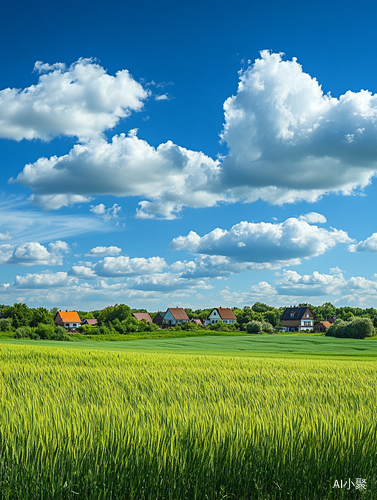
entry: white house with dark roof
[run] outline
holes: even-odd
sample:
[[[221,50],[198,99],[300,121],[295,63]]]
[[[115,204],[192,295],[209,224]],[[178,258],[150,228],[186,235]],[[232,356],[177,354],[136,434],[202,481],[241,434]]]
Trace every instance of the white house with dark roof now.
[[[308,330],[312,331],[314,324],[314,315],[310,308],[306,306],[301,307],[294,307],[286,308],[282,315],[280,319],[282,326],[282,330],[287,331],[299,331]]]

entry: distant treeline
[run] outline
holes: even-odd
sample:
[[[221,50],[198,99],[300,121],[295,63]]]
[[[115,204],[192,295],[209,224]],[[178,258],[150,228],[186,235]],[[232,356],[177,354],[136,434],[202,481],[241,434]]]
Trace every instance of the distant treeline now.
[[[40,324],[52,324],[58,308],[47,309],[42,307],[38,308],[29,308],[26,304],[18,303],[12,306],[0,305],[0,330],[7,324],[9,328],[16,329],[20,327],[36,327]],[[286,307],[292,307],[292,304],[278,308],[257,301],[251,306],[246,306],[242,308],[234,307],[232,309],[237,319],[236,327],[246,331],[246,324],[253,321],[269,323],[275,328],[280,327],[280,318]],[[375,328],[377,326],[377,309],[373,308],[343,307],[337,307],[327,302],[319,306],[315,306],[309,303],[300,303],[295,306],[309,306],[314,315],[314,323],[325,320],[329,317],[335,317],[346,322],[352,321],[356,318],[370,318]],[[147,312],[147,309],[132,309],[124,304],[117,304],[100,310],[84,311],[77,311],[81,320],[88,319],[97,319],[100,326],[112,327],[114,320],[116,325],[126,321],[131,330],[137,325],[130,315],[134,312]],[[185,311],[190,319],[200,319],[203,323],[208,317],[213,308],[195,309],[185,308]],[[164,315],[165,311],[149,312],[152,319],[160,312]],[[10,319],[11,322],[1,322],[1,319]]]

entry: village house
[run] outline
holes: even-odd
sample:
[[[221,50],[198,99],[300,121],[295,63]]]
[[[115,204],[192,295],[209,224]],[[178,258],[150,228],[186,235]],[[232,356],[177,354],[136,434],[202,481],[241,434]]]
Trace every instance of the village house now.
[[[81,321],[79,316],[77,312],[75,311],[58,311],[56,314],[54,321],[57,326],[61,326],[67,329],[72,328],[76,328],[80,326],[81,325]]]
[[[165,311],[164,320],[165,324],[169,326],[173,326],[180,323],[184,323],[189,321],[189,319],[184,309],[176,307],[177,308],[168,308],[166,312]]]
[[[324,332],[330,327],[332,323],[328,321],[321,321],[323,322],[318,322],[314,325],[313,330],[313,332]]]
[[[152,319],[149,313],[132,313],[132,316],[136,319],[140,321],[142,321],[144,318],[148,323],[152,323]]]
[[[153,322],[155,324],[162,326],[164,321],[164,316],[159,311],[158,314],[154,317]]]
[[[220,320],[227,324],[234,324],[236,321],[236,317],[233,312],[230,308],[224,308],[220,307],[218,308],[214,308],[211,312],[208,317],[208,320],[210,324],[215,324],[219,322]]]
[[[299,331],[308,330],[312,331],[313,327],[314,315],[310,308],[306,306],[301,307],[294,307],[286,308],[282,315],[280,319],[282,326],[282,331]]]
[[[189,321],[199,326],[202,326],[202,321],[199,319],[192,319]]]
[[[85,319],[80,323],[83,325],[88,325],[93,326],[97,325],[98,321],[97,319]]]

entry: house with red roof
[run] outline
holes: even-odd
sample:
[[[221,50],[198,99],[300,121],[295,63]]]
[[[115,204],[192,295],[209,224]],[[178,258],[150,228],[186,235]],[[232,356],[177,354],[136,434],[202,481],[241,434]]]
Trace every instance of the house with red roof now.
[[[173,326],[180,323],[184,323],[189,321],[189,319],[184,309],[176,307],[177,308],[168,308],[166,312],[165,311],[164,320],[165,324],[169,326]]]
[[[215,324],[219,322],[220,320],[227,324],[233,324],[235,323],[237,319],[233,312],[230,308],[224,308],[220,307],[218,308],[214,308],[211,312],[208,317],[208,320],[210,324]]]
[[[149,313],[132,313],[132,316],[136,319],[140,321],[142,321],[144,318],[148,323],[152,323],[153,322],[151,316],[150,317]]]

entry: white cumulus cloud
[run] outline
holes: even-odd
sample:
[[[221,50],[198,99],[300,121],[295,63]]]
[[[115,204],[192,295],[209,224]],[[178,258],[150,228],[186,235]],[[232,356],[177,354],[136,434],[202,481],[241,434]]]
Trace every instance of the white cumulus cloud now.
[[[59,240],[49,244],[47,247],[37,242],[22,243],[16,246],[8,245],[0,245],[0,264],[10,264],[31,266],[32,265],[62,265],[63,261],[63,255],[69,251],[69,247],[67,243]]]
[[[191,151],[168,141],[155,148],[137,137],[137,129],[113,137],[109,143],[99,133],[112,127],[132,110],[139,110],[148,93],[125,72],[118,72],[115,77],[107,75],[104,69],[90,60],[81,60],[67,69],[62,65],[38,65],[39,70],[48,71],[41,75],[39,84],[21,92],[7,88],[0,104],[0,130],[15,138],[49,137],[58,134],[75,135],[87,141],[75,145],[67,155],[41,158],[25,167],[14,181],[33,190],[31,202],[48,210],[90,201],[94,195],[133,196],[141,198],[136,217],[174,219],[183,207],[201,208],[213,206],[220,202],[253,201],[261,199],[273,204],[293,203],[301,200],[314,201],[329,192],[348,194],[367,185],[377,171],[377,96],[368,91],[348,92],[338,98],[323,93],[320,83],[304,71],[296,59],[284,60],[282,55],[262,50],[261,57],[240,74],[237,93],[224,102],[225,123],[220,137],[230,150],[227,155],[215,160],[201,152]],[[21,118],[17,121],[12,110],[20,96],[29,104],[20,106]],[[326,222],[313,212],[302,219],[312,223]],[[90,207],[93,213],[104,214],[107,209],[101,204]],[[40,116],[36,129],[28,125],[36,113]],[[34,110],[26,121],[22,107],[29,106]],[[54,106],[57,101],[62,110],[55,113]],[[12,121],[18,126],[13,130]]]
[[[70,153],[61,157],[41,158],[35,163],[26,165],[14,182],[30,187],[34,192],[32,202],[37,205],[41,205],[48,209],[56,209],[71,203],[74,196],[86,197],[93,195],[138,196],[157,200],[140,202],[139,217],[161,215],[167,218],[174,218],[174,212],[179,211],[181,206],[202,207],[212,206],[220,199],[218,195],[207,192],[208,187],[218,174],[219,170],[218,163],[202,153],[191,151],[177,146],[170,141],[155,148],[137,137],[135,129],[127,135],[114,136],[110,144],[103,139],[75,145]],[[91,208],[94,213],[104,214],[106,209],[101,204]]]
[[[17,275],[13,284],[13,287],[25,289],[40,289],[60,287],[64,287],[69,285],[72,280],[66,272],[60,272],[54,273],[47,271],[44,272],[31,274],[31,272],[24,276],[19,276]]]
[[[37,61],[35,69],[40,75],[37,84],[24,89],[8,88],[0,91],[0,137],[17,140],[38,138],[46,140],[58,135],[75,136],[81,139],[96,137],[104,131],[114,127],[120,119],[126,117],[133,111],[139,111],[143,106],[143,102],[150,93],[134,80],[127,70],[118,71],[115,76],[108,75],[105,69],[91,59],[80,59],[67,68],[64,64],[47,65]]]
[[[171,244],[171,250],[186,250],[192,253],[210,255],[219,255],[230,258],[233,262],[244,263],[287,265],[298,264],[302,258],[308,258],[320,255],[333,247],[338,243],[346,243],[351,241],[349,237],[345,231],[334,229],[328,230],[309,223],[299,218],[289,218],[283,223],[269,223],[263,222],[257,223],[241,222],[233,226],[229,231],[217,228],[202,237],[193,231],[186,236],[180,236],[174,239]]]
[[[101,203],[97,205],[91,205],[90,210],[93,214],[100,215],[104,218],[103,219],[107,221],[113,219],[117,219],[118,217],[118,212],[122,211],[121,210],[121,207],[117,204],[113,204],[113,206],[107,209],[105,205]]]
[[[354,245],[350,245],[349,247],[349,251],[352,252],[377,252],[377,233],[373,233],[372,235],[365,240],[358,243]]]
[[[129,277],[133,276],[154,274],[163,270],[167,265],[164,259],[160,257],[142,258],[130,258],[127,256],[120,256],[118,257],[106,257],[93,266],[93,268],[98,276],[107,277]]]
[[[377,170],[377,96],[363,90],[357,93],[348,91],[338,99],[324,94],[318,81],[305,72],[295,58],[291,61],[284,61],[281,54],[273,54],[262,50],[260,59],[241,73],[237,94],[227,99],[224,104],[225,122],[222,138],[231,149],[222,166],[222,185],[231,187],[234,196],[247,198],[249,202],[260,198],[274,204],[303,200],[314,201],[323,194],[331,191],[348,193],[358,186],[365,186]]]
[[[115,255],[121,252],[121,248],[114,246],[104,247],[106,246],[99,246],[92,248],[89,253],[85,254],[86,256],[99,257],[105,256],[108,255]]]
[[[8,240],[12,239],[12,235],[11,235],[8,230],[6,233],[0,233],[0,241]]]

